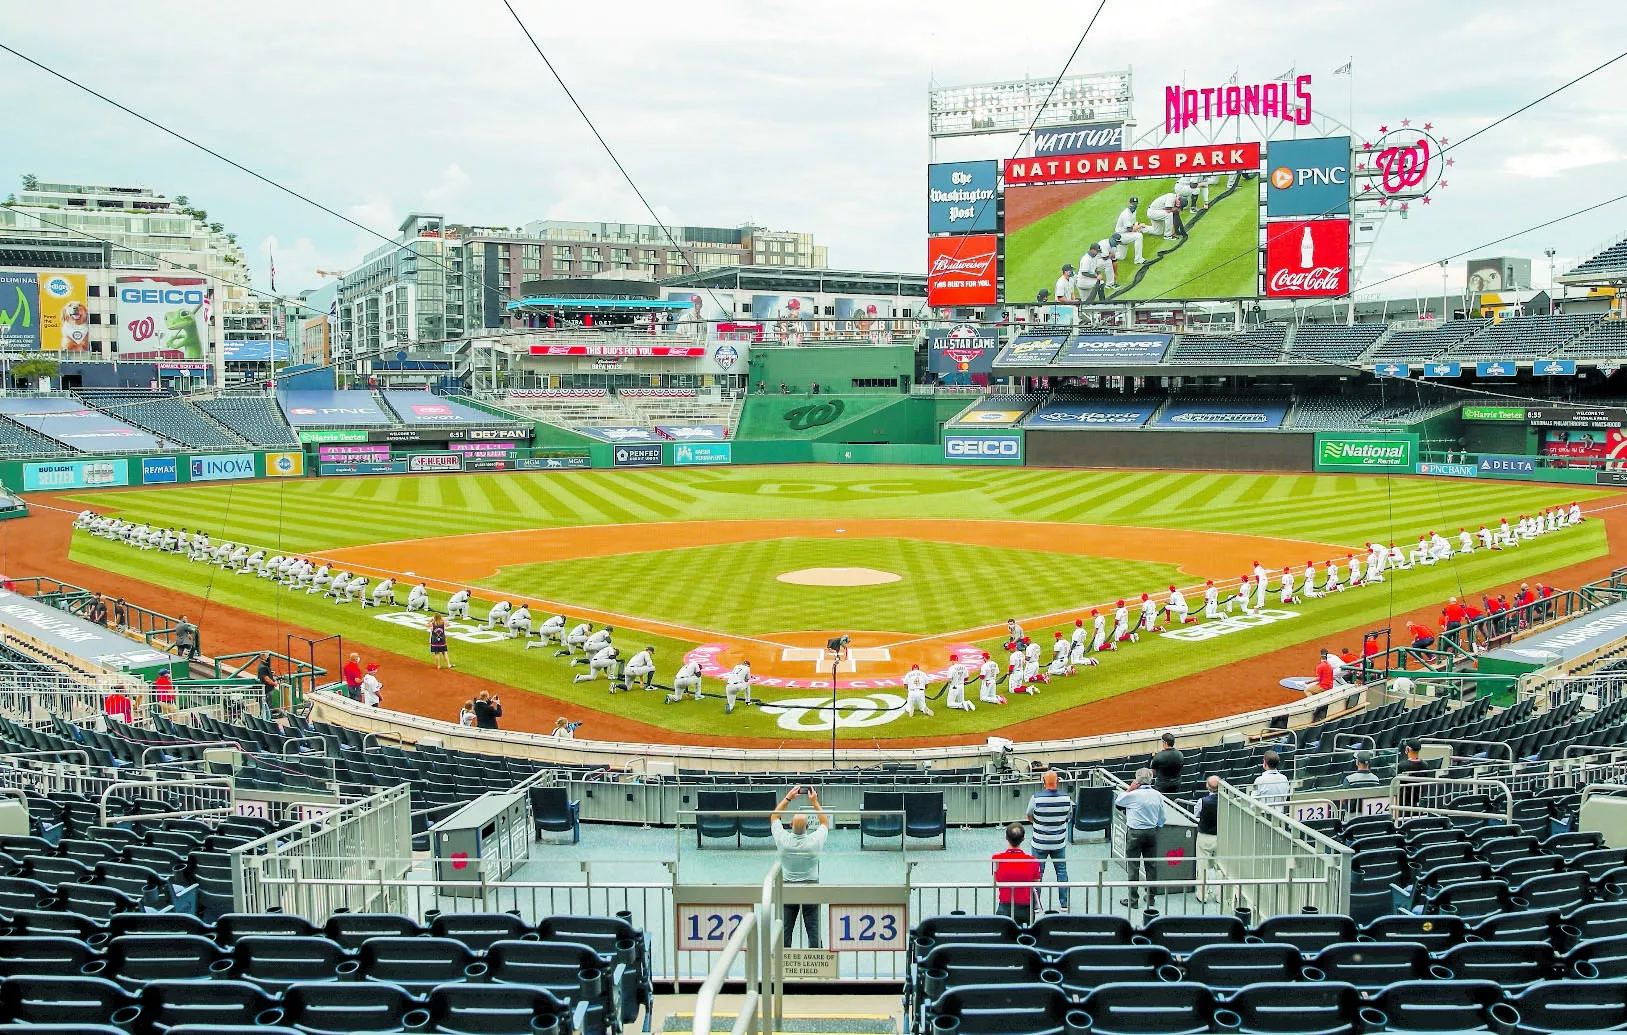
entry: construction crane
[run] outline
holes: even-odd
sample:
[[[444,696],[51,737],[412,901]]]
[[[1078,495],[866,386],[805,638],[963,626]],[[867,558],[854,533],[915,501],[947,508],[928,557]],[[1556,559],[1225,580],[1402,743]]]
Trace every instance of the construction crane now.
[[[318,276],[325,277],[341,277],[345,275],[345,271],[333,271],[320,269],[314,270]]]

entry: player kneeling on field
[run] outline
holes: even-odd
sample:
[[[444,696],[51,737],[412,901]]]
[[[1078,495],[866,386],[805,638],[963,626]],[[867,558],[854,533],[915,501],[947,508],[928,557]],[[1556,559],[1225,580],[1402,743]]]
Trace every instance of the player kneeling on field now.
[[[991,704],[1005,704],[1007,700],[997,692],[1000,679],[1000,673],[998,663],[994,661],[988,652],[983,652],[981,665],[979,671],[980,684],[979,699],[982,703]]]
[[[610,626],[606,626],[599,630],[587,635],[581,646],[586,656],[590,657],[606,646],[610,644],[615,629]],[[573,658],[572,665],[583,663],[585,659],[579,659]]]
[[[500,600],[490,609],[484,628],[490,630],[505,626],[512,609],[511,603],[506,600]]]
[[[386,577],[375,586],[370,596],[370,600],[363,600],[362,607],[371,606],[375,608],[382,608],[387,604],[393,607],[396,603],[394,596],[395,581],[393,577]]]
[[[426,584],[421,582],[410,590],[405,609],[409,612],[423,611],[427,613],[430,609],[429,597]]]
[[[917,662],[906,675],[903,680],[906,690],[906,701],[903,709],[906,716],[913,716],[918,709],[926,717],[934,714],[927,704],[926,693],[928,678]]]
[[[588,661],[589,673],[573,676],[573,683],[594,680],[600,671],[604,671],[611,684],[611,692],[614,693],[616,689],[618,651],[613,645],[607,644],[591,656]]]
[[[532,628],[532,621],[528,605],[522,604],[519,608],[514,610],[505,621],[505,627],[509,638],[529,638]]]
[[[565,635],[561,649],[555,651],[553,657],[573,657],[572,665],[576,663],[574,656],[576,650],[584,647],[592,631],[591,623],[583,621],[572,627],[569,632]]]
[[[457,590],[447,601],[447,617],[468,620],[470,616],[470,590]]]
[[[562,615],[554,615],[544,621],[537,631],[538,643],[526,643],[526,650],[535,647],[545,647],[554,642],[563,642],[564,626],[567,618]]]
[[[738,698],[742,696],[746,704],[753,703],[751,693],[751,666],[749,661],[742,661],[731,670],[725,682],[726,715],[732,713]]]
[[[359,600],[365,601],[366,590],[369,582],[367,577],[358,575],[352,578],[346,586],[343,602],[347,604]]]
[[[965,682],[969,675],[967,667],[956,657],[947,671],[946,706],[953,710],[975,711],[975,706],[965,698]]]
[[[675,675],[672,690],[665,699],[666,703],[680,703],[686,690],[691,691],[696,702],[702,699],[701,667],[699,662],[687,662]]]
[[[653,656],[655,647],[648,645],[636,654],[628,663],[623,674],[623,689],[632,689],[635,683],[642,682],[642,689],[651,689],[655,670]]]

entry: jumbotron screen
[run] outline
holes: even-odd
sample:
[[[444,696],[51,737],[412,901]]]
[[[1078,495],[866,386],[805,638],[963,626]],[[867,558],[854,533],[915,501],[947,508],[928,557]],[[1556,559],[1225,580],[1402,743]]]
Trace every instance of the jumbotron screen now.
[[[1053,302],[1064,263],[1073,265],[1075,276],[1094,267],[1093,276],[1075,280],[1070,289],[1077,301],[1098,303],[1254,298],[1258,293],[1259,183],[1258,173],[1222,172],[1178,177],[1159,177],[1036,185],[1008,185],[1005,194],[1005,287],[1007,304],[1033,304],[1042,289]],[[1101,253],[1114,252],[1110,268],[1094,263],[1088,251],[1092,243],[1101,245]]]

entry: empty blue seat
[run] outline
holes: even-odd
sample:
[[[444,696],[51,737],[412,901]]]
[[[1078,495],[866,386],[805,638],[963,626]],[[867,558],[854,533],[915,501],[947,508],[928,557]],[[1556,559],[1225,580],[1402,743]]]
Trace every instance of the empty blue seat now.
[[[1560,924],[1560,912],[1555,909],[1535,909],[1492,915],[1478,922],[1469,930],[1467,940],[1504,941],[1552,941],[1557,937]]]
[[[1576,870],[1557,873],[1550,873],[1529,878],[1511,891],[1514,897],[1525,901],[1527,909],[1555,909],[1566,911],[1579,907],[1587,901],[1589,890],[1589,878],[1585,872]]]
[[[1468,942],[1454,947],[1437,957],[1437,963],[1451,972],[1454,978],[1493,981],[1506,988],[1520,987],[1555,976],[1557,968],[1553,945],[1543,942],[1511,942]]]
[[[440,1032],[481,1033],[523,1035],[541,1030],[556,1020],[562,1035],[572,1027],[569,1005],[543,989],[519,985],[453,984],[435,988],[429,994],[424,1007],[431,1030]]]
[[[1054,984],[1024,985],[966,986],[949,991],[927,1006],[928,1017],[951,1017],[958,1021],[957,1035],[1061,1035],[1065,1030],[1065,1018],[1073,1007],[1065,993]],[[1149,987],[1145,986],[1107,986],[1112,987]]]
[[[143,1023],[151,1025],[155,1031],[186,1023],[202,1023],[246,1026],[254,1024],[255,1018],[276,1005],[274,1000],[254,984],[231,980],[198,981],[156,980],[144,985],[139,994]]]
[[[215,942],[201,936],[182,934],[161,935],[130,935],[110,939],[106,952],[106,975],[128,987],[135,987],[153,980],[170,979],[197,980],[211,977],[217,966],[224,967],[224,955]]]
[[[903,815],[903,797],[901,793],[895,792],[865,791],[862,796],[860,822],[860,849],[869,847],[865,838],[889,841],[902,839],[904,826]]]
[[[1155,918],[1143,928],[1142,935],[1155,944],[1164,946],[1178,956],[1185,956],[1201,946],[1244,942],[1247,932],[1241,920],[1233,916],[1177,916],[1163,915]]]
[[[1215,1020],[1216,1002],[1213,991],[1201,984],[1186,982],[1150,984],[1117,983],[1100,986],[1081,1000],[1080,1007],[1092,1022],[1091,1031],[1097,1035],[1192,1035],[1208,1031]]]
[[[368,1032],[397,1030],[403,1017],[418,1007],[418,1002],[401,987],[383,982],[324,982],[295,984],[286,989],[277,1007],[261,1016],[266,1024],[278,1024],[311,1033]]]
[[[493,944],[499,941],[519,939],[533,932],[533,928],[517,916],[509,913],[441,913],[432,920],[429,931],[432,936],[450,938],[461,942],[473,951],[484,952]]]
[[[1432,952],[1438,952],[1465,940],[1468,924],[1460,917],[1439,915],[1424,917],[1405,915],[1391,915],[1378,918],[1365,926],[1361,934],[1378,942],[1397,941],[1418,942]]]
[[[437,985],[463,980],[466,969],[477,962],[474,954],[460,942],[446,938],[418,937],[374,937],[362,943],[355,961],[362,977],[399,986],[421,996]]]
[[[1448,972],[1443,969],[1435,971],[1428,950],[1417,942],[1387,941],[1383,942],[1347,942],[1326,947],[1306,964],[1304,972],[1308,978],[1319,974],[1331,981],[1347,983],[1365,989],[1374,989],[1404,981],[1448,977]]]
[[[401,914],[365,913],[339,913],[330,917],[324,926],[325,936],[341,945],[348,951],[356,951],[367,940],[375,937],[414,938],[423,935],[424,931],[415,921]]]
[[[1269,918],[1261,922],[1253,932],[1254,936],[1267,943],[1278,942],[1291,945],[1306,955],[1314,954],[1331,945],[1357,941],[1357,926],[1351,917],[1337,914],[1289,914]]]
[[[1131,922],[1123,916],[1090,914],[1051,914],[1037,918],[1026,932],[1040,951],[1049,955],[1058,955],[1078,946],[1097,946],[1129,945],[1135,933]]]
[[[228,946],[243,937],[263,936],[304,937],[323,934],[321,930],[300,916],[284,913],[227,913],[214,922],[215,939],[223,946]]]
[[[252,982],[261,987],[278,993],[293,983],[338,979],[338,966],[351,957],[337,943],[320,936],[294,937],[259,935],[246,935],[236,939],[230,946],[231,977]]]
[[[1565,924],[1577,930],[1577,941],[1627,935],[1627,900],[1589,904],[1564,915],[1563,920]]]
[[[1020,984],[1038,984],[1048,964],[1037,948],[1024,945],[987,945],[973,944],[938,945],[929,952],[916,971],[926,989],[925,998],[935,998],[947,989],[965,985]]]
[[[1237,991],[1215,1015],[1216,1026],[1226,1019],[1221,1011],[1231,1011],[1240,1021],[1240,1033],[1272,1035],[1356,1035],[1369,1027],[1361,1014],[1365,1005],[1358,990],[1350,984],[1335,982],[1319,982],[1312,984],[1300,983],[1265,983],[1250,985]]]
[[[1192,951],[1185,961],[1186,979],[1220,989],[1234,989],[1251,984],[1294,981],[1299,978],[1301,966],[1300,952],[1291,945],[1264,943],[1205,945]]]
[[[78,976],[87,964],[99,956],[86,942],[77,938],[61,936],[7,936],[0,939],[0,977],[20,975]]]
[[[1062,985],[1071,994],[1080,996],[1101,985],[1128,982],[1177,981],[1181,976],[1171,952],[1160,945],[1099,945],[1095,946],[1079,946],[1069,950],[1056,960],[1053,967],[1062,973]]]
[[[1561,962],[1561,968],[1565,975],[1578,978],[1627,978],[1627,934],[1612,937],[1587,940],[1575,945]]]
[[[1493,1007],[1502,1003],[1502,989],[1492,981],[1401,981],[1382,989],[1372,997],[1371,1004],[1386,1016],[1388,1029],[1398,1031],[1469,1031],[1491,1027]]]
[[[1000,915],[944,915],[924,919],[913,933],[914,949],[917,959],[924,955],[934,944],[959,942],[1006,943],[1016,944],[1019,932],[1018,926],[1011,917]]]
[[[1509,1001],[1518,1012],[1520,1031],[1527,1032],[1601,1031],[1627,1027],[1627,980],[1600,979],[1596,980],[1561,980],[1534,984]]]
[[[46,1025],[121,1025],[133,1023],[140,1012],[136,998],[111,981],[96,977],[31,976],[26,978],[8,977],[0,981],[0,1023]]]

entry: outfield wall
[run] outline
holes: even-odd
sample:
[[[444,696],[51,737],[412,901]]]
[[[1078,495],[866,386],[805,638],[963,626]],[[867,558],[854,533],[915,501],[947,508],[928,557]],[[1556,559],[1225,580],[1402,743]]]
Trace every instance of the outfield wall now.
[[[1120,431],[1034,430],[1026,431],[1026,462],[1032,466],[1308,472],[1313,470],[1315,436],[1311,433],[1273,432],[1236,433],[1185,431],[1162,432],[1147,430]]]

